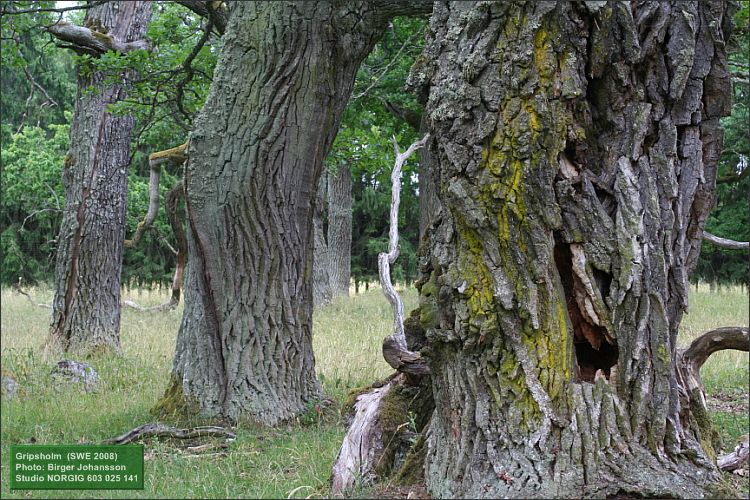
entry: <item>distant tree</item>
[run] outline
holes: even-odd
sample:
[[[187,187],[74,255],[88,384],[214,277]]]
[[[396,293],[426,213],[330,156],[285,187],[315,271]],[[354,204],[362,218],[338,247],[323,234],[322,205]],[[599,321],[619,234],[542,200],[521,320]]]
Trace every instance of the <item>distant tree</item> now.
[[[343,296],[348,298],[351,276],[352,211],[352,179],[349,166],[341,163],[335,171],[327,173],[328,225],[327,237],[330,287],[333,297]]]
[[[30,8],[54,8],[55,1],[6,1],[0,7],[0,28],[2,35],[0,42],[0,60],[3,70],[0,74],[0,83],[3,89],[3,95],[0,101],[0,118],[4,127],[3,138],[4,144],[9,144],[9,134],[21,131],[26,126],[34,126],[44,129],[51,124],[61,124],[66,121],[65,112],[72,112],[76,88],[72,54],[60,50],[49,42],[49,37],[41,27],[53,24],[59,15],[52,12],[34,12],[26,14],[13,14],[18,11]]]
[[[120,351],[120,278],[125,227],[128,168],[130,161],[131,134],[135,123],[133,116],[114,116],[109,106],[124,99],[127,95],[126,82],[136,76],[131,72],[122,73],[120,84],[106,84],[104,74],[88,65],[85,59],[78,64],[78,95],[71,129],[70,148],[63,165],[63,182],[65,189],[65,205],[58,241],[52,321],[48,348],[89,354],[103,349]],[[81,53],[92,57],[115,58],[119,56],[112,50],[104,50],[97,45],[89,45],[90,40],[107,42],[110,49],[115,48],[115,43],[141,46],[151,14],[151,2],[112,2],[101,4],[87,10],[83,28],[67,23],[56,23],[49,30]]]

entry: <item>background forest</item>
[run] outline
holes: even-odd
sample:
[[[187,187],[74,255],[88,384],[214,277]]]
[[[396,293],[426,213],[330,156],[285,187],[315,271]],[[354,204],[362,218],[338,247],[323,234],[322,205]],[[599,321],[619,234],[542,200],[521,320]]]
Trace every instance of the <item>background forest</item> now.
[[[147,32],[154,51],[134,51],[123,57],[77,56],[56,46],[43,27],[56,21],[60,13],[42,12],[2,17],[2,51],[2,207],[0,211],[0,238],[2,257],[0,280],[5,286],[19,282],[47,283],[52,279],[57,238],[64,200],[61,173],[68,148],[69,125],[76,96],[76,66],[105,68],[117,79],[125,67],[137,69],[139,75],[127,100],[117,104],[117,113],[133,113],[137,121],[129,172],[127,235],[129,239],[148,209],[149,154],[183,143],[207,94],[220,43],[220,37],[203,38],[202,20],[179,4],[158,3]],[[422,49],[426,19],[396,18],[360,69],[337,139],[327,161],[328,170],[335,175],[342,167],[350,170],[352,182],[351,274],[357,286],[377,278],[377,254],[387,247],[387,216],[390,200],[391,134],[395,134],[402,145],[415,141],[421,110],[413,95],[402,90],[409,70]],[[724,238],[746,241],[748,233],[748,127],[747,30],[738,29],[730,53],[735,102],[731,116],[724,118],[725,140],[716,192],[716,205],[706,226],[708,232]],[[125,250],[122,279],[126,285],[151,287],[166,285],[172,280],[176,245],[162,205],[156,219],[139,244]],[[396,279],[408,283],[416,277],[419,224],[417,160],[407,163],[403,181],[400,219],[401,255],[393,270]],[[693,281],[714,284],[748,284],[747,256],[743,251],[722,249],[705,242]],[[160,188],[163,197],[181,175],[177,166],[163,172]],[[3,8],[21,10],[34,3],[36,8],[54,7],[55,2],[16,2]],[[745,1],[736,16],[737,26],[747,26],[748,5]],[[74,22],[80,22],[81,10],[65,13]]]

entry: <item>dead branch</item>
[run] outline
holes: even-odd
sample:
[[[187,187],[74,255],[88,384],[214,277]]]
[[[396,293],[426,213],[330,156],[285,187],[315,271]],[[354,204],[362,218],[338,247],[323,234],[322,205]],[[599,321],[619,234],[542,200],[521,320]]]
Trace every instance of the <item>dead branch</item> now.
[[[750,242],[742,242],[718,237],[709,233],[704,231],[703,236],[703,240],[707,241],[717,246],[722,248],[733,249],[746,249],[750,248]]]
[[[92,30],[86,27],[75,25],[66,21],[60,21],[46,28],[48,32],[60,40],[69,44],[65,48],[70,48],[79,54],[87,54],[97,57],[110,50],[121,53],[126,53],[136,49],[150,50],[150,46],[146,40],[138,40],[131,42],[123,42],[110,34]]]
[[[742,180],[750,174],[750,168],[745,168],[738,174],[734,172],[718,178],[716,180],[716,184],[731,183],[738,182]]]
[[[14,290],[18,293],[26,297],[32,305],[49,309],[52,309],[51,305],[35,302],[30,295],[21,288],[22,282],[22,277],[19,277],[18,282],[13,285]]]
[[[228,22],[228,11],[225,6],[220,6],[221,2],[208,2],[200,0],[178,0],[177,3],[187,8],[196,14],[212,22],[219,34],[223,35],[226,29],[226,26]]]
[[[741,442],[739,442],[732,452],[718,457],[717,460],[717,465],[721,470],[728,471],[733,471],[748,463],[748,459],[750,454],[750,448],[748,442],[748,437],[746,434]]]
[[[386,361],[396,370],[417,375],[424,375],[429,374],[429,369],[419,353],[412,352],[408,348],[404,331],[404,310],[402,301],[392,284],[390,274],[390,265],[395,262],[399,254],[398,237],[398,213],[400,201],[401,173],[402,166],[411,155],[418,149],[424,146],[430,135],[426,134],[421,140],[412,144],[405,152],[401,153],[395,137],[392,138],[396,156],[395,163],[391,177],[392,183],[392,199],[390,213],[389,246],[388,251],[379,254],[378,261],[380,281],[384,294],[394,309],[394,333],[385,339],[383,345],[383,354]]]
[[[714,353],[721,350],[732,349],[746,352],[750,350],[749,328],[745,327],[722,327],[707,332],[694,340],[688,348],[677,352],[677,375],[681,380],[681,385],[685,391],[684,397],[688,400],[698,404],[702,412],[707,412],[708,408],[700,375],[700,369],[708,358]]]
[[[338,496],[352,487],[358,481],[364,484],[370,483],[374,478],[374,468],[377,457],[381,455],[384,445],[382,441],[382,431],[378,423],[382,401],[395,384],[395,378],[381,387],[373,389],[359,396],[354,406],[354,418],[348,429],[337,458],[333,465],[331,493]]]
[[[683,359],[691,365],[692,369],[699,370],[708,358],[712,354],[720,350],[730,349],[744,351],[750,350],[750,344],[749,329],[746,327],[722,327],[705,333],[693,341],[689,347],[683,352]]]
[[[146,216],[138,225],[135,234],[131,240],[125,240],[124,244],[126,248],[134,247],[140,240],[144,232],[154,221],[158,212],[159,202],[159,186],[161,171],[161,165],[165,163],[170,162],[181,164],[187,159],[186,152],[188,141],[182,145],[159,152],[153,153],[149,156],[150,173],[149,188],[149,205]]]
[[[206,426],[180,429],[157,422],[142,425],[122,435],[104,440],[101,444],[112,444],[119,445],[131,443],[143,439],[153,437],[168,437],[180,439],[189,439],[203,437],[222,437],[230,441],[236,439],[236,434],[222,427],[214,426]]]
[[[98,0],[86,4],[59,8],[38,8],[18,10],[13,10],[13,4],[9,2],[7,8],[4,6],[0,7],[0,17],[7,15],[13,15],[33,13],[52,12],[59,13],[61,14],[69,11],[80,10],[86,10],[106,3],[112,0]]]

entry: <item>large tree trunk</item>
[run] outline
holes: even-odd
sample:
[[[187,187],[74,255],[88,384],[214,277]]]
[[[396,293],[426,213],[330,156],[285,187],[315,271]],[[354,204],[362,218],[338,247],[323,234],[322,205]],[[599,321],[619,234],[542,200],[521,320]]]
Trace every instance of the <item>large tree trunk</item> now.
[[[313,258],[313,304],[316,309],[331,302],[332,295],[329,265],[329,246],[326,240],[326,234],[324,230],[325,214],[325,209],[327,198],[327,188],[328,176],[325,170],[319,179],[313,218],[314,251]]]
[[[730,82],[724,65],[730,20],[722,2],[557,2],[512,3],[436,3],[426,57],[433,62],[413,78],[429,86],[428,119],[436,145],[435,166],[439,175],[443,217],[432,230],[429,254],[422,263],[421,312],[429,344],[422,352],[429,359],[436,407],[428,435],[426,478],[428,490],[434,497],[601,497],[621,494],[701,498],[718,477],[711,443],[692,414],[688,394],[676,375],[676,335],[687,304],[688,277],[700,249],[703,224],[710,208],[722,133],[718,119],[730,111]]]
[[[352,182],[350,170],[347,165],[339,165],[336,173],[328,173],[328,254],[330,279],[333,297],[343,296],[348,298],[351,278],[352,209]]]
[[[430,8],[425,2],[403,3],[382,0],[369,2],[237,2],[233,8],[207,101],[194,126],[185,173],[189,252],[184,315],[178,336],[171,385],[159,406],[168,411],[184,405],[203,414],[235,420],[241,417],[272,425],[305,411],[307,403],[322,396],[316,377],[311,343],[313,223],[313,200],[326,155],[332,143],[359,64],[375,44],[391,16]]]
[[[127,175],[134,118],[130,115],[114,116],[108,112],[108,106],[125,98],[127,89],[122,85],[105,85],[102,72],[88,73],[79,69],[77,98],[70,138],[70,150],[65,160],[63,182],[66,192],[66,202],[58,242],[53,309],[49,348],[88,354],[103,349],[120,352],[120,281],[127,200]],[[151,2],[110,2],[87,10],[85,24],[102,32],[108,30],[108,39],[126,42],[141,41],[151,16]]]

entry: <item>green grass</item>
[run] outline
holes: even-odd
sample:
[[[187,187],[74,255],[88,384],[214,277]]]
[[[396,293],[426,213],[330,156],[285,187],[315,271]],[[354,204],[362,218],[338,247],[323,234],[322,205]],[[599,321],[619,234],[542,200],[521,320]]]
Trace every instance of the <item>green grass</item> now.
[[[103,491],[9,491],[9,445],[26,443],[59,444],[98,442],[155,419],[148,412],[166,388],[182,310],[147,315],[124,308],[121,333],[123,357],[103,357],[91,361],[104,382],[98,392],[88,394],[75,389],[56,392],[49,389],[49,372],[56,359],[42,359],[42,348],[47,332],[50,313],[10,290],[1,291],[2,308],[2,370],[14,373],[23,389],[13,401],[2,400],[0,462],[0,498],[42,498],[52,496],[64,498],[99,498]],[[174,498],[279,497],[327,497],[328,479],[345,430],[342,423],[334,419],[316,421],[303,426],[295,422],[280,429],[240,428],[226,456],[186,456],[183,444],[168,440],[148,441],[144,491],[109,491],[104,494],[112,498]],[[392,331],[392,312],[378,288],[337,302],[314,314],[314,345],[318,371],[327,394],[340,403],[349,390],[382,378],[392,372],[381,356],[381,340]],[[680,342],[683,347],[702,332],[719,326],[747,324],[748,310],[747,293],[736,288],[712,294],[703,289],[691,289],[691,310],[684,320]],[[712,355],[701,373],[709,391],[747,407],[748,354],[729,352]],[[747,431],[747,412],[718,411],[713,414],[726,443]],[[127,291],[123,295],[146,306],[159,304],[169,292]],[[51,303],[50,291],[30,290],[36,301]],[[414,291],[405,294],[407,312],[417,304]]]

